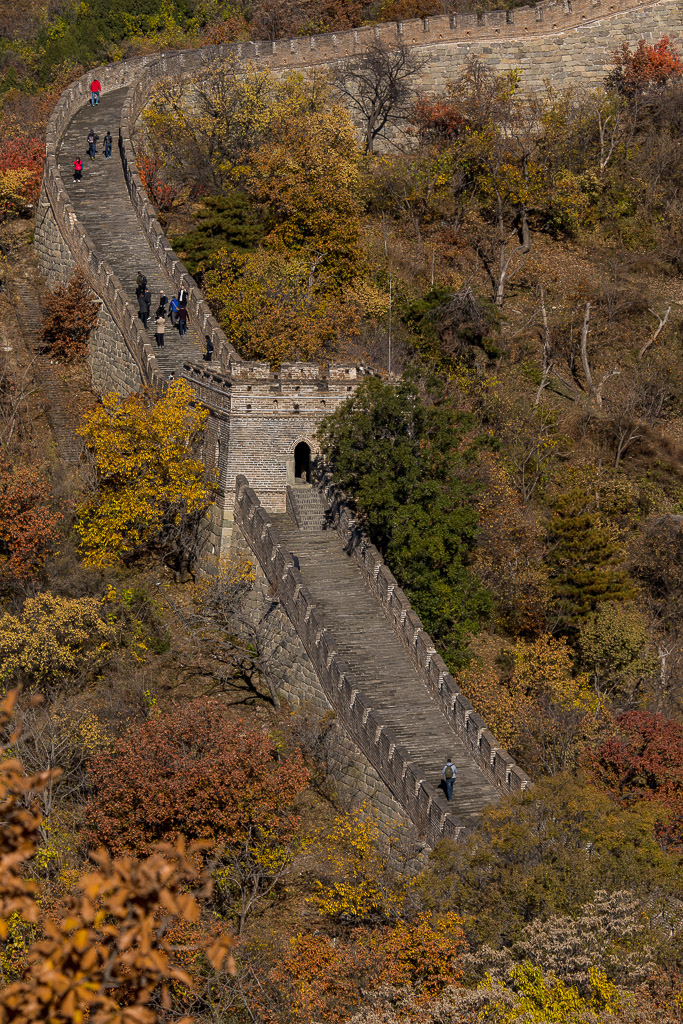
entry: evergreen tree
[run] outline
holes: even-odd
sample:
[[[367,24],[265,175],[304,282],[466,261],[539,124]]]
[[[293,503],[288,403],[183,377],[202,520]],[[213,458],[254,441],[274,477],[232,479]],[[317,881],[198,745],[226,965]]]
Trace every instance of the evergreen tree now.
[[[476,445],[466,441],[467,430],[472,426],[470,417],[455,410],[441,395],[423,401],[415,384],[407,379],[396,387],[372,378],[362,384],[351,399],[323,424],[320,435],[323,452],[331,463],[335,477],[345,491],[354,495],[361,521],[407,593],[426,627],[454,667],[467,661],[467,635],[477,629],[490,607],[490,597],[468,569],[477,534],[476,484],[466,468],[475,461]]]
[[[197,227],[189,233],[172,238],[173,246],[186,265],[191,274],[196,275],[201,265],[205,263],[219,250],[225,248],[231,251],[248,252],[257,248],[268,229],[266,223],[242,192],[235,190],[223,195],[210,196],[204,199],[202,208],[197,215]]]
[[[579,483],[557,494],[549,524],[547,540],[549,552],[546,559],[549,570],[549,582],[554,601],[556,620],[555,631],[573,637],[579,629],[582,620],[604,602],[623,601],[634,595],[626,570],[618,563],[619,547],[603,518],[593,496]]]

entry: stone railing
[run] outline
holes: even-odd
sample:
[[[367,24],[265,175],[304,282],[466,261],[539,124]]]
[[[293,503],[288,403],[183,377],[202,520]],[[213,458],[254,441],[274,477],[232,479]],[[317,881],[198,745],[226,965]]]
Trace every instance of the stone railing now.
[[[379,713],[366,704],[350,670],[336,650],[289,551],[278,542],[268,514],[244,476],[238,476],[236,486],[235,521],[258,560],[298,634],[315,669],[326,697],[343,726],[431,846],[444,837],[456,840],[465,832],[454,814],[443,810],[438,793],[411,759],[407,750],[393,741],[391,731]]]
[[[106,90],[114,90],[132,83],[139,74],[148,57],[96,69],[80,77],[63,92],[50,118],[46,135],[46,152],[43,177],[43,188],[55,218],[58,229],[76,264],[82,267],[86,273],[90,287],[100,298],[117,327],[143,382],[161,385],[161,381],[156,358],[136,313],[128,303],[126,292],[111,266],[99,256],[90,238],[77,218],[65,188],[58,166],[57,155],[63,133],[72,116],[90,100],[90,81],[97,76]]]
[[[391,623],[395,633],[410,656],[420,677],[439,702],[461,738],[488,779],[505,793],[518,793],[530,784],[530,779],[490,732],[484,720],[474,709],[466,696],[462,694],[443,660],[437,652],[431,638],[424,629],[421,621],[375,546],[358,526],[344,499],[341,490],[325,472],[320,478],[318,484],[330,521],[335,526],[346,551],[352,556]]]
[[[136,156],[132,141],[136,121],[147,103],[154,85],[161,79],[170,75],[189,74],[216,58],[220,50],[219,46],[201,50],[185,51],[160,58],[144,69],[130,89],[122,110],[119,132],[119,145],[128,192],[144,232],[157,259],[173,280],[177,289],[184,288],[188,293],[188,309],[190,320],[200,339],[209,336],[214,346],[213,358],[225,365],[231,356],[238,357],[196,283],[172,248],[158,220],[153,206],[149,200],[138,172]]]
[[[89,81],[98,76],[105,92],[132,85],[122,116],[119,138],[129,194],[155,254],[176,284],[188,288],[191,326],[201,335],[211,335],[215,352],[230,356],[231,347],[197,288],[167,240],[141,185],[131,140],[135,121],[155,83],[167,76],[193,75],[214,61],[234,56],[243,61],[257,61],[280,70],[331,65],[351,55],[360,54],[377,39],[393,45],[401,40],[437,62],[452,48],[460,60],[473,51],[487,59],[490,52],[498,63],[508,40],[523,46],[521,61],[536,68],[543,79],[545,62],[551,59],[556,75],[595,80],[605,65],[610,45],[625,38],[618,27],[614,36],[603,36],[589,26],[641,13],[641,19],[626,30],[655,37],[665,33],[678,40],[683,28],[683,14],[676,0],[552,0],[516,10],[424,18],[286,40],[229,44],[135,58],[89,71],[64,91],[50,119],[47,132],[44,188],[61,237],[77,263],[84,265],[94,291],[102,298],[143,381],[154,382],[158,377],[157,359],[113,269],[99,258],[68,199],[57,165],[57,152],[65,128],[75,111],[89,100]],[[567,66],[538,37],[567,35],[584,31],[577,48],[569,54]],[[435,79],[427,69],[418,85],[426,89],[438,87],[447,71],[441,70]],[[519,61],[519,48],[504,55],[503,64],[513,66]],[[490,42],[494,48],[476,45]]]

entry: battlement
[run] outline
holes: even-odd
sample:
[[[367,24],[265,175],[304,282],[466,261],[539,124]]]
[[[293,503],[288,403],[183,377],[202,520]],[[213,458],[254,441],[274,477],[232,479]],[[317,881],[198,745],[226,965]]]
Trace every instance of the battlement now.
[[[219,372],[211,368],[187,362],[183,367],[183,375],[192,380],[235,392],[245,386],[252,390],[272,393],[299,387],[305,384],[314,386],[319,390],[333,389],[351,382],[356,384],[366,377],[378,375],[373,369],[362,365],[346,364],[323,364],[312,362],[294,362],[282,363],[278,371],[272,370],[268,362],[239,360],[231,357],[225,369]]]

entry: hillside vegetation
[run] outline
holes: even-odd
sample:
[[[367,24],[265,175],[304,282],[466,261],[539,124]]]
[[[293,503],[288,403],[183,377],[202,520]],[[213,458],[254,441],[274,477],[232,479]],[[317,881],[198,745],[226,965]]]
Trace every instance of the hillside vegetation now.
[[[272,619],[252,614],[256,569],[248,557],[225,558],[209,581],[195,572],[215,480],[201,460],[207,415],[181,380],[159,395],[93,395],[82,356],[97,312],[82,274],[51,293],[39,283],[30,249],[31,214],[40,180],[42,128],[62,84],[101,59],[167,46],[346,27],[372,19],[434,13],[437,5],[400,3],[125,4],[55,7],[27,2],[3,10],[0,205],[4,289],[0,293],[0,676],[4,693],[0,771],[0,1016],[8,1022],[267,1024],[673,1024],[683,1019],[683,498],[681,348],[683,341],[683,62],[673,43],[625,41],[602,88],[522,96],[517,72],[499,75],[472,59],[439,96],[418,93],[419,64],[408,50],[376,48],[327,77],[280,76],[226,60],[199,83],[162,82],[138,125],[138,165],[159,216],[243,358],[363,361],[377,371],[320,429],[323,454],[474,706],[535,782],[532,788],[487,810],[475,833],[424,854],[409,828],[389,832],[369,807],[337,792],[330,767],[341,756],[335,721],[279,702]],[[70,421],[85,449],[77,467],[62,462],[46,418],[56,379],[67,383]],[[41,299],[45,320],[35,345],[24,328],[29,304]]]

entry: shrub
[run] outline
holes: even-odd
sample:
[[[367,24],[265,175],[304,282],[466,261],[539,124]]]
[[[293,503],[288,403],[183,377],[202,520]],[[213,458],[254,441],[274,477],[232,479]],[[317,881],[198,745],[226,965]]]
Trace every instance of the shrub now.
[[[41,341],[52,355],[67,362],[71,362],[82,359],[87,354],[87,341],[93,328],[97,322],[99,310],[99,304],[93,299],[83,271],[78,268],[67,285],[59,285],[51,293],[45,303],[45,313],[42,326]]]
[[[308,773],[299,750],[283,755],[268,736],[244,721],[231,719],[220,701],[201,698],[152,717],[92,760],[92,780],[96,791],[88,809],[90,825],[83,835],[87,843],[104,844],[113,852],[147,853],[157,841],[172,842],[180,836],[207,841],[211,846],[235,847],[250,835],[265,831],[282,839],[292,834],[298,823],[294,802],[308,783]]]

